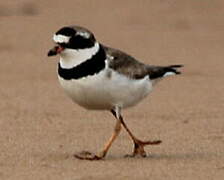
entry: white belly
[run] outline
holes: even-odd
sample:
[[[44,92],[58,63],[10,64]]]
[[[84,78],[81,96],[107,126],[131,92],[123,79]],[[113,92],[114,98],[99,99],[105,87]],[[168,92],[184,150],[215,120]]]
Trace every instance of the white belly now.
[[[76,80],[65,80],[59,77],[59,81],[61,85],[64,89],[67,94],[71,97],[73,101],[82,106],[88,109],[107,109],[109,110],[116,106],[123,108],[129,107],[134,105],[144,98],[152,89],[152,84],[148,77],[138,80],[134,80],[124,77],[126,76],[121,75],[110,69],[105,70],[93,76],[90,76]]]

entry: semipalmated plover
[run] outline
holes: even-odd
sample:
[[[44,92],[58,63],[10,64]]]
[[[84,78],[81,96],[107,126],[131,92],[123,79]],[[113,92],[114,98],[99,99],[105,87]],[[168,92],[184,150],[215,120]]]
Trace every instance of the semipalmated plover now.
[[[182,67],[182,65],[156,66],[148,65],[141,63],[131,56],[117,49],[108,47],[98,42],[95,38],[93,33],[85,28],[77,26],[69,26],[59,29],[53,36],[53,40],[57,45],[48,52],[48,56],[60,55],[60,60],[58,64],[58,78],[61,85],[69,97],[77,104],[87,109],[98,110],[108,110],[116,117],[116,123],[113,134],[100,153],[96,154],[84,151],[74,156],[80,159],[95,160],[104,158],[114,140],[115,140],[119,133],[122,125],[128,133],[133,141],[134,145],[134,150],[132,156],[140,155],[141,157],[145,157],[147,153],[143,150],[145,145],[155,145],[161,143],[161,140],[147,141],[143,141],[136,138],[126,125],[121,114],[121,110],[135,105],[147,96],[152,90],[157,81],[167,76],[179,74],[181,73],[176,69]]]

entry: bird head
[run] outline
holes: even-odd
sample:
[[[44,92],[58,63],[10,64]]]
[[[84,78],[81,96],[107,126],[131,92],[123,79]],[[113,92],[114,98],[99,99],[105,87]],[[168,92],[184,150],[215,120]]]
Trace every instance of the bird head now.
[[[67,26],[58,30],[53,36],[53,41],[55,42],[56,46],[49,50],[48,55],[49,56],[54,56],[59,54],[60,56],[64,56],[68,55],[73,54],[78,51],[94,47],[94,46],[96,42],[94,35],[90,31],[85,28],[77,26]]]

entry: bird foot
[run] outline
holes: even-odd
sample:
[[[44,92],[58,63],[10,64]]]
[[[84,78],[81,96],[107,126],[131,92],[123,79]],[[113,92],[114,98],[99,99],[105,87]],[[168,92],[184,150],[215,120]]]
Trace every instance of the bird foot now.
[[[137,139],[137,140],[134,141],[135,146],[139,146],[152,145],[157,145],[161,143],[163,141],[159,140],[147,141],[142,141]]]
[[[137,138],[134,142],[134,149],[133,153],[129,155],[125,155],[125,157],[134,157],[138,156],[142,157],[146,157],[147,155],[144,149],[144,146],[149,145],[157,145],[161,143],[163,141],[159,140],[149,141],[145,141],[137,140]]]
[[[87,151],[83,151],[79,153],[74,155],[74,157],[78,158],[76,159],[87,160],[100,160],[105,156],[97,155],[95,154]]]

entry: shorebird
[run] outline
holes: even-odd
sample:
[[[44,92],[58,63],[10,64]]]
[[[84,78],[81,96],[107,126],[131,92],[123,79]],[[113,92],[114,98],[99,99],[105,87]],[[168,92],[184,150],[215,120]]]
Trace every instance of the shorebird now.
[[[58,30],[53,36],[53,41],[57,45],[50,50],[49,49],[48,56],[60,55],[60,59],[58,65],[58,79],[66,94],[77,104],[87,109],[94,110],[107,110],[111,112],[116,119],[116,124],[112,135],[104,147],[103,150],[96,154],[86,151],[75,154],[76,158],[88,160],[98,160],[104,158],[112,144],[121,131],[122,125],[131,138],[134,144],[134,148],[133,152],[130,156],[135,157],[133,156],[147,157],[143,146],[150,145],[156,145],[162,142],[159,140],[143,141],[134,136],[125,123],[121,114],[121,110],[135,105],[143,99],[152,91],[153,87],[158,81],[166,76],[180,74],[178,70],[183,65],[156,66],[143,64],[131,56],[117,49],[111,48],[104,45],[97,41],[93,33],[84,27],[76,26],[66,26]]]

